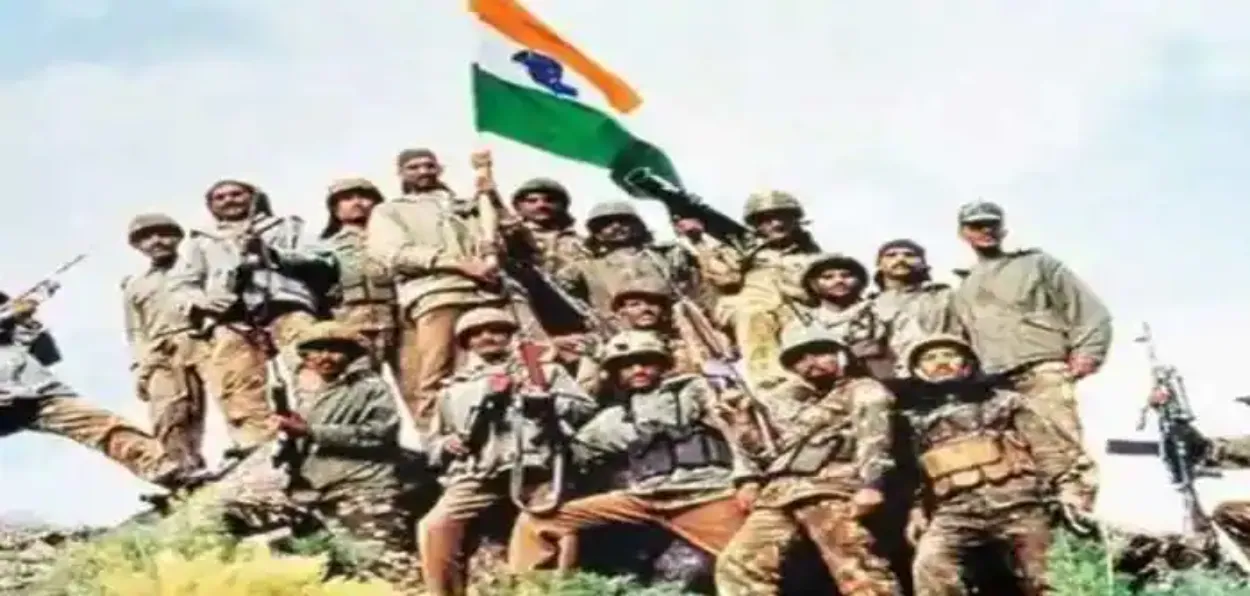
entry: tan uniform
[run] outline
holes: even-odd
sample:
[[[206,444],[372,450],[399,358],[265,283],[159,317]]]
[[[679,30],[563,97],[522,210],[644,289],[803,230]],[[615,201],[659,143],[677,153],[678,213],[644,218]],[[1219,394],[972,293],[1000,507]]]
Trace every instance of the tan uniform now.
[[[696,293],[698,271],[692,255],[682,248],[674,245],[653,245],[644,247],[620,247],[605,251],[567,266],[557,274],[557,279],[576,295],[584,299],[597,310],[607,316],[612,314],[611,299],[620,288],[635,278],[646,276],[669,280],[673,286],[690,297]]]
[[[587,248],[584,240],[571,225],[560,229],[544,229],[529,221],[524,221],[520,224],[524,229],[524,235],[537,253],[537,264],[547,273],[553,275],[569,267],[574,263],[590,258],[591,254]]]
[[[375,370],[381,371],[384,364],[396,369],[399,336],[395,284],[386,268],[367,254],[365,232],[359,228],[341,227],[324,241],[339,263],[339,282],[335,292],[334,319],[350,326],[368,341],[371,361]]]
[[[125,277],[122,284],[126,336],[132,351],[132,366],[139,398],[147,403],[154,434],[172,458],[194,468],[203,467],[202,447],[205,409],[204,362],[208,347],[206,343],[193,338],[190,319],[177,306],[167,270],[153,267],[140,274]]]

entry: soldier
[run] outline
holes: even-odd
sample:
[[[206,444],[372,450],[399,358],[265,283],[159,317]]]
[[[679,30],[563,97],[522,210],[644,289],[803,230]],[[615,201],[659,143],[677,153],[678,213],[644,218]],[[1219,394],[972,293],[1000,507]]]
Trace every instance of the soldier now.
[[[0,321],[0,437],[25,430],[61,436],[98,451],[125,467],[135,476],[169,489],[177,489],[190,479],[190,472],[166,454],[159,441],[133,424],[108,411],[84,402],[76,391],[62,382],[47,368],[60,361],[60,355],[50,334],[34,318],[36,303],[18,298],[11,306],[12,317]],[[3,296],[0,305],[9,302],[8,296]]]
[[[482,206],[489,206],[493,185],[479,168],[477,195],[474,199],[456,198],[440,179],[442,168],[434,154],[425,148],[400,152],[398,166],[404,192],[400,198],[377,205],[367,223],[366,246],[369,255],[381,263],[395,276],[401,319],[399,365],[400,384],[415,424],[425,426],[434,411],[440,383],[454,371],[456,360],[454,332],[456,321],[467,311],[480,306],[504,306],[508,301],[500,275],[496,228],[481,218]]]
[[[895,355],[890,352],[887,342],[889,331],[886,325],[877,315],[873,302],[862,297],[869,281],[867,270],[858,260],[842,254],[826,254],[812,260],[801,274],[800,282],[810,302],[814,304],[808,314],[815,323],[823,325],[848,347],[858,363],[863,365],[874,378],[887,379],[893,376]]]
[[[1250,467],[1250,436],[1242,436],[1227,438],[1209,438],[1201,434],[1191,425],[1179,425],[1176,430],[1183,435],[1179,438],[1191,447],[1188,456],[1191,460],[1185,464],[1197,467],[1245,469]],[[1250,500],[1242,499],[1221,501],[1211,512],[1211,521],[1226,531],[1241,550],[1244,556],[1250,556]],[[1167,391],[1156,387],[1150,402],[1157,406],[1162,405],[1171,398],[1161,391]]]
[[[538,498],[552,491],[562,491],[563,486],[553,486],[553,457],[560,457],[556,426],[576,427],[593,413],[595,406],[563,368],[550,362],[528,361],[525,355],[515,357],[509,345],[519,329],[515,318],[499,308],[480,308],[467,312],[456,324],[455,335],[460,348],[469,352],[464,365],[447,383],[439,402],[428,455],[432,463],[444,468],[441,480],[445,493],[418,524],[421,559],[428,588],[436,595],[464,595],[467,579],[468,545],[474,542],[468,534],[475,521],[492,509],[514,500]],[[521,485],[512,485],[514,474],[521,474]]]
[[[382,372],[384,365],[397,370],[397,356],[398,337],[395,288],[393,280],[383,266],[370,258],[365,249],[365,229],[371,213],[376,205],[384,201],[384,197],[374,184],[364,179],[353,178],[334,181],[329,187],[326,201],[330,218],[320,236],[335,256],[340,268],[338,285],[333,293],[336,302],[333,312],[334,318],[351,326],[369,342],[371,360],[376,371]]]
[[[943,333],[962,335],[962,329],[951,308],[953,290],[949,285],[932,281],[924,248],[910,239],[897,239],[885,243],[877,250],[875,282],[880,291],[871,296],[878,318],[884,322],[889,332],[889,350],[896,357],[905,354],[912,343],[931,334]],[[895,375],[907,375],[906,365],[900,361],[895,371]]]
[[[591,257],[583,239],[574,228],[575,221],[569,212],[570,196],[564,186],[554,180],[543,178],[535,178],[526,182],[516,189],[512,196],[512,205],[519,219],[515,224],[524,231],[527,241],[537,252],[536,261],[543,270],[552,275],[573,263]]]
[[[742,424],[734,425],[736,441],[760,463],[763,484],[750,516],[719,558],[717,569],[717,590],[724,596],[779,594],[782,565],[793,543],[805,536],[818,550],[841,594],[851,596],[899,594],[900,588],[887,560],[881,556],[861,519],[879,507],[885,499],[881,491],[894,464],[891,454],[893,395],[879,382],[872,379],[847,377],[844,362],[850,357],[848,348],[839,342],[834,334],[820,326],[808,326],[796,321],[788,325],[782,336],[781,365],[804,381],[780,385],[764,401],[776,440],[776,453],[765,446],[758,427]]]
[[[563,571],[577,566],[579,533],[607,524],[658,525],[713,555],[720,553],[746,515],[755,494],[754,470],[725,438],[718,412],[719,397],[704,377],[693,375],[670,376],[673,358],[658,336],[644,331],[625,331],[608,340],[601,363],[605,372],[625,396],[622,403],[610,405],[578,431],[573,443],[575,457],[587,467],[608,457],[625,454],[630,464],[630,487],[573,500],[548,517],[523,514],[517,521],[509,548],[509,563],[515,574],[553,565]]]
[[[308,328],[295,345],[301,361],[294,377],[297,411],[287,416],[273,415],[267,420],[273,432],[281,431],[308,447],[300,451],[308,454],[291,474],[286,491],[253,490],[250,486],[217,486],[224,498],[224,515],[231,532],[241,535],[315,523],[320,518],[340,527],[359,542],[366,554],[366,573],[391,583],[402,594],[418,594],[420,576],[413,530],[415,518],[401,502],[404,485],[398,472],[400,417],[390,388],[371,367],[367,341],[350,326],[336,321],[321,321]]]
[[[149,266],[141,273],[126,276],[122,282],[126,336],[132,352],[132,368],[139,398],[147,403],[154,434],[171,457],[191,469],[203,468],[202,445],[204,429],[205,399],[202,365],[205,344],[192,337],[194,329],[184,310],[180,310],[171,291],[170,272],[176,261],[178,247],[185,235],[181,226],[168,215],[152,213],[135,216],[129,224],[128,233],[130,245],[149,259]]]
[[[978,257],[952,298],[954,311],[986,373],[1007,376],[1016,390],[1029,397],[1030,407],[1059,428],[1060,433],[1034,441],[1035,449],[1082,455],[1081,467],[1091,471],[1087,481],[1091,491],[1096,483],[1092,459],[1084,453],[1075,382],[1097,371],[1105,359],[1112,340],[1111,316],[1103,304],[1087,285],[1055,258],[1037,249],[1007,251],[1001,246],[1006,233],[1001,206],[987,202],[972,202],[961,207],[958,218],[961,236]],[[1080,450],[1072,450],[1064,443],[1076,443]],[[1044,442],[1058,438],[1059,443]]]
[[[803,226],[804,210],[796,198],[782,191],[768,191],[753,194],[747,199],[743,219],[752,228],[754,241],[744,252],[729,249],[708,235],[700,233],[701,227],[692,220],[683,220],[680,230],[694,245],[703,274],[721,297],[716,301],[714,318],[719,325],[727,329],[738,345],[743,358],[748,380],[757,386],[778,376],[777,358],[779,332],[791,316],[784,305],[786,300],[803,300],[805,296],[798,283],[799,275],[808,261],[821,250]]]
[[[964,562],[975,549],[991,545],[1004,550],[1022,594],[1037,595],[1050,593],[1045,568],[1051,533],[1049,518],[1044,506],[1050,494],[1060,493],[1062,502],[1081,511],[1088,509],[1090,496],[1079,483],[1079,471],[1067,468],[1074,458],[1054,457],[1054,452],[1031,450],[1028,439],[1054,433],[1056,429],[1029,409],[1023,395],[995,387],[980,374],[977,357],[968,344],[956,335],[934,335],[913,343],[903,360],[910,372],[910,380],[900,394],[901,409],[923,478],[923,491],[908,528],[909,539],[918,544],[913,570],[917,596],[969,594],[962,578],[972,571]]]

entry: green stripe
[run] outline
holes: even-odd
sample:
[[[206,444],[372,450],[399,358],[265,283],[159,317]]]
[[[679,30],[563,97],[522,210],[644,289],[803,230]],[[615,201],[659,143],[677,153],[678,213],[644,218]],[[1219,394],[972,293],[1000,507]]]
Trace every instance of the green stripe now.
[[[610,169],[614,180],[620,186],[623,175],[636,167],[649,167],[657,174],[680,185],[680,181],[668,157],[657,148],[635,137],[610,116],[592,108],[504,80],[474,65],[473,70],[473,90],[477,131],[492,133],[543,151],[573,160]]]

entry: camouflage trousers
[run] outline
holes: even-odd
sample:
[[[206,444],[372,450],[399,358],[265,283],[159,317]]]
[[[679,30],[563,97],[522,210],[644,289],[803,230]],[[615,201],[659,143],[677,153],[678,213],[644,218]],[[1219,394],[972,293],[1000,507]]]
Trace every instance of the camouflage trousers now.
[[[365,577],[379,579],[391,584],[400,594],[420,594],[421,580],[413,530],[413,516],[400,504],[395,491],[365,491],[356,493],[345,491],[339,495],[326,495],[316,499],[295,499],[278,490],[239,490],[230,492],[223,500],[223,515],[228,526],[238,534],[258,533],[285,527],[304,527],[322,522],[332,534],[341,532],[353,539],[365,562],[361,571]]]
[[[792,546],[804,536],[816,546],[842,596],[868,596],[901,594],[901,589],[888,561],[876,552],[873,537],[854,514],[854,507],[845,499],[826,499],[800,501],[784,508],[758,508],[751,512],[743,526],[733,538],[717,561],[716,580],[717,593],[723,596],[764,596],[780,594],[782,564]]]
[[[552,515],[539,517],[523,512],[516,522],[509,546],[509,566],[515,574],[552,566],[563,571],[577,567],[579,546],[578,537],[581,532],[605,525],[653,525],[660,526],[699,548],[714,555],[722,551],[745,520],[746,514],[731,494],[702,492],[664,497],[649,497],[619,490],[572,500],[564,504]]]
[[[137,477],[151,481],[178,468],[177,463],[168,457],[160,442],[143,430],[109,411],[91,404],[78,397],[47,397],[36,399],[22,399],[8,402],[0,401],[0,435],[23,430],[61,436],[98,451],[123,466]]]
[[[227,435],[236,448],[250,449],[268,441],[273,435],[266,421],[273,411],[265,396],[266,358],[261,348],[251,342],[242,326],[223,325],[215,328],[206,364],[208,387],[216,395],[227,424]],[[297,310],[277,315],[268,327],[275,339],[289,370],[294,370],[295,355],[289,346],[317,320],[311,313]]]
[[[748,383],[757,389],[761,383],[786,374],[780,363],[780,332],[789,319],[782,311],[784,307],[780,304],[776,305],[739,304],[731,303],[718,305],[717,321],[725,327],[735,340],[739,348]],[[731,299],[724,299],[723,303]]]
[[[1250,557],[1250,501],[1225,501],[1216,506],[1211,513],[1212,521],[1222,527],[1237,544],[1246,555]]]
[[[917,544],[912,568],[916,596],[960,596],[973,593],[966,588],[963,578],[964,564],[971,549],[997,548],[1004,554],[1017,582],[1019,593],[1029,596],[1051,593],[1046,575],[1047,553],[1051,540],[1050,518],[1041,506],[1025,506],[994,512],[936,512]]]
[[[1067,463],[1068,469],[1084,471],[1077,481],[1091,496],[1095,494],[1098,481],[1095,461],[1086,451],[1083,440],[1083,432],[1075,388],[1075,380],[1071,374],[1066,363],[1053,361],[1036,364],[1010,377],[1015,390],[1028,397],[1028,406],[1055,431],[1042,437],[1028,437],[1032,449],[1057,456]]]
[[[205,464],[202,454],[205,408],[205,389],[201,370],[204,344],[191,338],[188,331],[156,339],[148,347],[147,352],[135,371],[137,396],[147,404],[154,434],[171,458],[189,468],[201,468]]]

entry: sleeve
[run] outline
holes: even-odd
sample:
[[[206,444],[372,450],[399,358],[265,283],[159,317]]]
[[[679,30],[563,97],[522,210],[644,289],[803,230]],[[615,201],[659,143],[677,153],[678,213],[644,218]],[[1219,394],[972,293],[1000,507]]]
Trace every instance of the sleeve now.
[[[143,341],[140,322],[141,314],[135,301],[133,293],[130,288],[131,276],[125,276],[121,282],[123,307],[123,319],[125,339],[131,352],[131,369],[138,367],[144,356],[142,352],[143,348]]]
[[[332,250],[324,244],[304,243],[301,239],[302,221],[295,217],[283,218],[281,223],[274,228],[269,244],[273,250],[278,267],[301,278],[323,279],[328,281],[338,278],[338,261]]]
[[[203,249],[192,233],[179,245],[177,258],[168,275],[171,300],[175,308],[184,316],[189,315],[192,308],[205,299],[205,284],[208,278],[209,268]]]
[[[636,429],[625,419],[623,406],[612,406],[601,411],[583,426],[578,431],[570,442],[570,448],[574,459],[584,466],[626,451],[637,435]]]
[[[378,383],[361,389],[359,414],[351,420],[335,420],[309,425],[309,437],[316,444],[337,448],[360,449],[370,449],[397,446],[400,426],[400,419],[395,408],[394,400],[388,389]]]
[[[368,254],[391,271],[410,277],[418,277],[435,271],[452,268],[455,264],[442,247],[434,245],[415,245],[408,239],[406,230],[392,209],[385,203],[375,208],[369,219],[366,230],[366,245]]]
[[[866,382],[852,389],[852,429],[855,439],[855,465],[865,486],[883,490],[888,473],[896,467],[892,451],[894,426],[892,413],[894,397],[884,386],[876,382]]]
[[[935,316],[939,324],[938,332],[951,334],[960,337],[967,338],[967,331],[956,311],[955,291],[948,287],[944,287],[940,292],[935,309]]]
[[[586,280],[586,272],[587,260],[583,259],[569,262],[555,271],[553,275],[556,282],[573,295],[583,300],[588,300],[589,290]]]
[[[1042,265],[1044,274],[1047,278],[1057,306],[1068,326],[1068,337],[1073,353],[1092,357],[1099,363],[1104,361],[1112,342],[1112,321],[1108,309],[1089,287],[1070,270],[1056,259],[1043,254]]]
[[[1216,438],[1211,440],[1211,449],[1206,457],[1212,465],[1240,468],[1250,468],[1250,435],[1231,438]]]
[[[681,243],[694,257],[702,280],[721,293],[733,293],[740,289],[744,280],[743,262],[740,253],[732,247],[720,242],[705,233],[697,243],[683,237]]]
[[[714,429],[722,435],[729,445],[732,453],[732,480],[738,484],[758,480],[761,474],[758,466],[750,455],[753,449],[744,446],[744,434],[740,431],[750,431],[745,434],[757,438],[759,430],[752,427],[749,414],[743,417],[738,424],[732,424],[722,419],[717,413],[721,400],[736,400],[740,405],[748,398],[744,395],[730,395],[741,390],[729,389],[723,394],[719,393],[704,379],[700,377],[683,387],[682,392],[687,394],[687,398],[679,401],[696,404],[698,419],[704,424]]]
[[[550,392],[555,401],[555,405],[557,416],[575,427],[582,425],[594,415],[598,408],[597,402],[587,394],[574,378],[563,367],[552,364],[549,368],[550,380]]]

